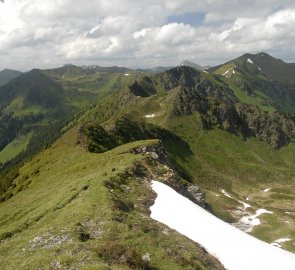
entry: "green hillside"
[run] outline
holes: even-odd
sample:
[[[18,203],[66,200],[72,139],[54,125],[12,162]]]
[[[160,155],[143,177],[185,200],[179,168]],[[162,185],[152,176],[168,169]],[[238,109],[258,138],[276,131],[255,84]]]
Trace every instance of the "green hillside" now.
[[[179,171],[183,173],[188,181],[196,183],[206,191],[208,207],[214,213],[227,221],[235,223],[244,215],[253,213],[260,208],[265,208],[274,213],[270,216],[265,215],[261,217],[263,225],[253,229],[253,234],[266,241],[271,242],[286,235],[293,240],[283,246],[294,252],[294,207],[292,202],[294,198],[294,169],[293,156],[294,120],[287,115],[276,112],[266,112],[254,106],[241,103],[230,88],[225,88],[224,83],[213,76],[184,67],[158,75],[140,80],[133,85],[101,102],[84,116],[83,121],[95,121],[110,131],[110,137],[104,133],[98,133],[98,138],[112,138],[118,136],[116,122],[122,116],[127,117],[132,122],[139,124],[129,124],[124,128],[128,134],[127,138],[134,140],[138,137],[136,130],[141,130],[142,138],[154,138],[161,139],[169,156]],[[156,127],[165,128],[166,132],[151,132],[151,128],[143,128],[141,121],[156,125],[152,130]],[[284,137],[284,128],[291,130],[289,142],[283,148],[280,140]],[[178,143],[173,145],[169,140],[172,136],[160,134],[173,134],[178,136]],[[246,211],[242,211],[242,201],[249,203],[251,207]],[[105,142],[98,139],[99,149],[107,148]],[[227,198],[221,191],[226,190],[232,198]],[[269,193],[262,190],[270,188]],[[88,141],[92,145],[93,138]]]
[[[238,58],[221,65],[211,68],[208,71],[214,74],[218,74],[233,90],[242,102],[255,105],[266,111],[280,110],[294,115],[295,96],[294,64],[286,63],[265,53],[260,53],[256,54],[245,54]]]
[[[49,70],[33,70],[19,76],[0,88],[0,116],[2,125],[0,127],[0,156],[3,157],[2,162],[9,161],[25,150],[25,147],[18,147],[13,149],[8,145],[13,145],[13,141],[25,136],[29,133],[45,126],[57,124],[73,116],[73,114],[83,109],[109,94],[117,91],[129,83],[136,77],[142,76],[140,72],[121,73],[131,71],[125,68],[113,67],[108,68],[94,67],[84,68],[71,65],[67,65],[60,68]]]
[[[149,171],[153,170],[153,175],[162,176],[167,168],[148,155],[132,154],[132,149],[139,149],[149,146],[157,148],[158,141],[141,141],[124,145],[102,154],[94,154],[88,153],[77,144],[77,127],[62,136],[52,147],[40,154],[20,170],[19,175],[14,181],[14,188],[10,189],[11,195],[9,200],[1,204],[0,255],[3,269],[13,269],[17,268],[26,269],[53,269],[61,267],[68,269],[200,269],[223,269],[219,263],[198,246],[184,237],[149,218],[149,207],[154,196],[151,191],[148,182],[151,177]],[[148,258],[144,261],[144,254]]]
[[[223,269],[219,262],[208,254],[203,248],[165,226],[149,219],[149,208],[156,198],[149,185],[152,180],[162,181],[192,200],[196,200],[189,191],[190,186],[201,188],[205,202],[196,201],[218,217],[270,244],[281,238],[289,239],[279,245],[283,248],[295,253],[295,143],[295,125],[293,97],[293,65],[284,63],[263,53],[255,55],[248,54],[205,72],[186,66],[180,66],[161,73],[138,72],[122,68],[80,67],[69,65],[54,70],[34,71],[20,76],[0,88],[2,95],[0,117],[0,139],[1,144],[0,161],[5,162],[19,151],[17,163],[12,160],[4,164],[6,172],[0,175],[0,257],[4,269],[219,269]],[[285,67],[285,79],[280,71],[274,78],[271,71]],[[260,221],[254,225],[250,223],[257,217]],[[268,212],[255,216],[262,209]],[[45,143],[40,148],[39,140]]]

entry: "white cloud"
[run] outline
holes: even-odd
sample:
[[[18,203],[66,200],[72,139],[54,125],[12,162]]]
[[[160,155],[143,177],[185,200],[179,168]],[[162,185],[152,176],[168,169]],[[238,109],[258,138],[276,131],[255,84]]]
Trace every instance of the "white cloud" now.
[[[86,64],[140,66],[168,65],[175,64],[185,59],[191,60],[201,64],[217,64],[247,52],[268,51],[278,57],[282,57],[286,60],[293,60],[294,48],[295,3],[290,0],[275,1],[271,0],[251,0],[247,1],[237,0],[182,0],[147,1],[117,0],[92,0],[84,1],[58,0],[7,0],[4,4],[0,4],[0,49],[1,61],[0,68],[7,67],[25,69],[36,67],[51,67],[70,62],[78,64]],[[195,27],[188,24],[178,23],[167,23],[167,17],[184,14],[190,12],[203,12],[205,16],[203,24]]]

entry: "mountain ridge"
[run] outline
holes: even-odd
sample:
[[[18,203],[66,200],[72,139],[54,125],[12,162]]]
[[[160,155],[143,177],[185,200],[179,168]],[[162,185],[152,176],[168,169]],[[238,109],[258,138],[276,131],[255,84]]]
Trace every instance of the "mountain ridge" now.
[[[200,247],[169,228],[150,219],[150,208],[157,195],[151,190],[151,179],[163,182],[179,192],[187,193],[190,187],[210,213],[268,243],[279,243],[285,249],[295,253],[294,185],[295,173],[294,151],[295,123],[294,115],[284,107],[293,88],[278,81],[273,81],[259,71],[252,55],[245,55],[236,63],[227,63],[210,72],[199,71],[187,66],[178,66],[160,73],[128,71],[122,70],[118,73],[90,70],[68,65],[61,70],[37,71],[36,77],[46,77],[50,85],[59,85],[53,89],[60,92],[68,105],[73,104],[70,98],[77,98],[79,104],[84,94],[92,98],[93,102],[68,114],[71,118],[53,125],[41,126],[37,133],[32,135],[33,141],[45,141],[46,145],[29,156],[22,157],[0,177],[0,212],[2,223],[0,227],[0,257],[7,270],[19,267],[33,269],[44,267],[84,268],[137,269],[223,269],[221,264]],[[283,95],[270,95],[272,87],[277,87]],[[29,79],[28,89],[20,88],[22,94],[34,87]],[[2,110],[3,117],[14,116]],[[285,242],[277,242],[288,237]]]

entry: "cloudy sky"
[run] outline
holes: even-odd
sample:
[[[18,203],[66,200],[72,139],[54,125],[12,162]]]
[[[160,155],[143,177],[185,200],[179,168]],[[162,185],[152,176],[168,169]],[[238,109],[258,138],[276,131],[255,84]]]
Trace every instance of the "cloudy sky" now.
[[[67,63],[92,65],[96,64],[105,66],[116,65],[135,67],[152,67],[162,65],[175,65],[187,59],[203,65],[209,64],[213,65],[221,63],[236,57],[246,52],[254,53],[264,51],[269,53],[288,62],[295,62],[295,0],[289,0],[150,0],[6,0],[0,3],[0,69],[8,67],[23,70],[27,70],[34,67],[43,68],[60,66]]]

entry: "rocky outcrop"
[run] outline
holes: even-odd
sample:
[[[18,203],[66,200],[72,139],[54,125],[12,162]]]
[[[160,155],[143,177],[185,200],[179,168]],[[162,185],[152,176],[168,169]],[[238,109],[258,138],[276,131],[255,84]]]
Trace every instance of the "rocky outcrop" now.
[[[285,113],[275,112],[271,113],[265,112],[256,107],[245,104],[238,103],[234,105],[221,104],[212,106],[211,109],[201,115],[202,119],[203,128],[211,128],[215,126],[244,138],[255,137],[270,144],[277,149],[283,147],[295,139],[295,118]]]
[[[197,204],[204,208],[205,208],[205,194],[201,191],[199,187],[195,185],[192,185],[187,188],[187,196],[185,196]]]
[[[194,88],[188,87],[180,87],[176,95],[173,106],[172,115],[176,116],[183,115],[189,115],[195,112],[199,112],[201,116],[201,125],[207,129],[217,127],[242,137],[243,139],[254,137],[267,142],[277,149],[283,147],[295,139],[295,118],[286,113],[278,112],[267,112],[262,110],[255,106],[238,102],[233,93],[228,89],[222,86],[218,86],[205,79],[197,83]]]
[[[141,178],[145,178],[149,181],[154,180],[160,181],[170,186],[179,193],[200,206],[205,208],[205,195],[198,186],[193,184],[186,180],[181,177],[181,174],[169,159],[164,147],[160,141],[159,143],[152,145],[131,149],[129,152],[137,154],[143,154],[148,155],[148,169],[140,163],[135,164],[133,171],[137,176]]]
[[[276,112],[270,113],[264,112],[256,108],[256,107],[243,104],[237,104],[236,109],[242,122],[247,130],[247,133],[258,138],[267,142],[275,148],[279,148],[291,142],[295,137],[295,119],[289,115],[285,113]]]

